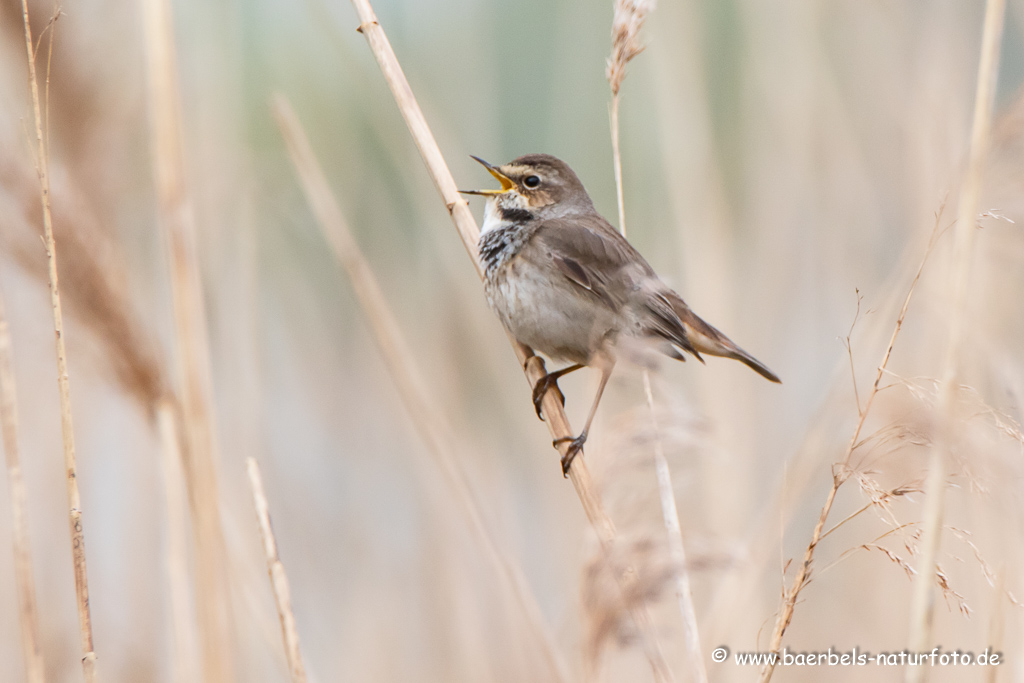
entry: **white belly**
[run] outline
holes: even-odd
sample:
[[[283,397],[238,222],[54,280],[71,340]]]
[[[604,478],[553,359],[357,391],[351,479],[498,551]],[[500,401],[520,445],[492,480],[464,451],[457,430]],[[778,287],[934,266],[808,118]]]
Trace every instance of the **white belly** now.
[[[504,270],[490,282],[487,291],[489,302],[505,326],[517,340],[553,359],[587,363],[592,352],[601,346],[613,323],[608,312],[585,297],[573,291],[571,283],[558,279],[553,280],[551,271],[534,267],[518,259],[513,259]]]

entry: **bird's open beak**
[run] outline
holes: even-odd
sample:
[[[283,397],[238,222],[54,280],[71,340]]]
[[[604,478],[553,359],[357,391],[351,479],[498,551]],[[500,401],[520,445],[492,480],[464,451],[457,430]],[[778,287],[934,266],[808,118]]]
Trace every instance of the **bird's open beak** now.
[[[466,194],[489,196],[500,195],[514,188],[515,184],[506,176],[499,171],[498,168],[478,157],[470,155],[472,158],[481,164],[500,182],[502,186],[500,190],[460,190],[461,193]]]

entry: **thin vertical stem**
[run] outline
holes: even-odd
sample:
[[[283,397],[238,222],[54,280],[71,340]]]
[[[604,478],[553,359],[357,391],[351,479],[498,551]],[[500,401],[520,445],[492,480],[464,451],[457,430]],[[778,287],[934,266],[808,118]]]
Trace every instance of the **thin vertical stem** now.
[[[707,683],[708,677],[703,657],[695,608],[693,602],[686,556],[669,466],[665,456],[652,392],[649,372],[645,369],[643,373],[645,391],[651,415],[654,437],[655,466],[664,522],[668,537],[670,556],[675,576],[677,598],[685,629],[686,642],[695,677],[698,683]]]
[[[643,373],[644,384],[654,430],[656,476],[658,480],[659,495],[675,576],[677,597],[686,634],[687,646],[698,683],[707,683],[707,675],[700,646],[698,626],[690,588],[688,572],[677,507],[668,463],[664,455],[651,388],[649,371],[645,369]],[[632,28],[618,32],[613,24],[613,55],[609,62],[608,76],[612,91],[610,110],[611,139],[620,233],[626,237],[626,230],[620,138],[619,107],[620,102],[619,89],[625,74],[625,64],[639,53],[639,48],[624,49],[635,40],[648,8],[642,13],[634,11],[634,21],[626,24]],[[623,10],[623,18],[631,13],[627,10]],[[616,4],[616,19],[621,9]]]
[[[62,435],[75,582],[84,677],[87,683],[96,681],[96,657],[93,644],[81,502],[77,479],[77,470],[68,373],[55,247],[50,204],[50,187],[48,165],[48,151],[44,137],[34,49],[28,12],[27,0],[21,0],[35,126],[36,158],[43,217],[44,241],[48,262],[49,289],[55,334]]]
[[[610,108],[610,119],[614,174],[616,185],[616,192],[620,232],[625,236],[626,230],[622,170],[620,145],[619,106],[619,96],[617,92],[612,97]]]

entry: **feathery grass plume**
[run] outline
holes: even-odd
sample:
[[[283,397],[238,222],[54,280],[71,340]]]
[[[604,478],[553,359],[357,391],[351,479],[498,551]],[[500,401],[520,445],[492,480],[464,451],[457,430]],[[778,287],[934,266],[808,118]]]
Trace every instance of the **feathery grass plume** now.
[[[292,609],[290,588],[284,566],[279,557],[269,513],[269,506],[263,486],[262,477],[256,460],[250,456],[247,460],[247,467],[254,507],[255,508],[268,570],[279,616],[286,657],[288,662],[292,683],[304,683],[307,679],[301,652],[294,614]]]
[[[616,182],[617,202],[619,214],[619,229],[625,236],[626,232],[621,160],[619,114],[619,93],[628,63],[642,52],[644,48],[639,39],[639,33],[647,16],[654,8],[655,4],[654,0],[615,0],[613,9],[612,36],[612,52],[607,60],[606,75],[612,94],[610,113],[614,174]]]
[[[122,256],[113,240],[97,218],[93,208],[74,178],[64,175],[56,188],[57,198],[53,201],[54,237],[61,245],[61,279],[64,283],[63,298],[69,313],[84,324],[99,340],[104,359],[116,383],[154,420],[158,402],[169,397],[170,383],[158,352],[158,347],[133,305]],[[29,273],[46,281],[46,259],[38,250],[39,234],[33,230],[18,230],[12,221],[11,228],[0,233],[3,246]],[[0,166],[0,179],[21,202],[27,228],[39,215],[37,203],[30,200],[31,178],[9,164]]]
[[[581,580],[581,601],[586,622],[586,638],[584,647],[586,680],[600,679],[598,674],[601,655],[609,643],[615,642],[620,646],[631,645],[638,635],[628,615],[635,607],[656,603],[673,580],[676,570],[668,553],[658,539],[641,536],[629,539],[622,536],[610,555],[598,549],[584,565]]]
[[[44,131],[36,66],[36,59],[30,24],[27,0],[22,0],[22,14],[29,71],[29,80],[34,118],[36,164],[43,217],[44,247],[47,255],[50,298],[55,333],[62,436],[76,594],[82,654],[83,673],[87,683],[96,681],[96,655],[94,649],[90,607],[81,500],[77,480],[77,470],[67,362],[51,209],[48,152]],[[49,42],[52,49],[53,33],[51,29]]]
[[[351,0],[361,22],[358,29],[366,38],[444,203],[476,268],[478,275],[482,277],[482,267],[476,252],[479,230],[465,200],[460,196],[458,189],[390,44],[368,0]],[[610,551],[616,536],[614,525],[603,509],[581,451],[572,461],[568,473],[583,506],[585,512],[603,547]],[[637,606],[631,613],[640,633],[645,653],[657,682],[674,680],[654,631],[649,613],[644,606]],[[542,400],[542,410],[558,451],[564,457],[568,451],[572,430],[556,392],[548,390]],[[543,361],[530,348],[520,344],[510,336],[510,340],[531,387],[546,375]]]
[[[539,606],[519,568],[502,552],[486,525],[467,478],[454,454],[461,450],[445,419],[434,407],[424,381],[414,361],[414,355],[405,340],[377,279],[349,229],[341,208],[330,188],[307,137],[292,108],[284,97],[276,96],[273,105],[274,113],[306,195],[321,228],[337,259],[345,269],[383,357],[409,414],[443,476],[472,532],[505,588],[518,604],[555,680],[569,681],[569,673]]]
[[[29,683],[45,683],[44,664],[40,647],[39,618],[26,511],[27,496],[20,459],[16,394],[11,348],[11,338],[2,291],[0,291],[0,422],[12,511],[12,541],[20,627],[26,676]]]
[[[863,406],[857,405],[859,419],[841,460],[833,466],[833,482],[822,508],[801,562],[789,589],[785,590],[768,647],[769,651],[776,653],[780,651],[782,639],[793,617],[794,610],[801,592],[810,581],[817,546],[825,536],[824,529],[839,490],[853,473],[850,463],[855,451],[861,443],[861,433],[879,390],[896,342],[904,323],[915,289],[930,255],[940,234],[939,226],[942,212],[936,212],[936,221],[927,247],[909,287],[889,341],[875,375],[874,381]],[[761,674],[760,683],[769,683],[776,665],[772,662],[766,665]]]
[[[655,0],[615,0],[613,5],[612,40],[612,52],[607,61],[606,77],[609,82],[613,96],[618,96],[624,76],[627,64],[644,50],[644,46],[640,41],[639,35],[647,16],[655,7]]]
[[[147,89],[150,119],[150,146],[157,196],[159,221],[169,259],[183,427],[182,450],[185,456],[185,473],[189,491],[196,550],[196,609],[200,625],[204,681],[208,683],[231,683],[235,678],[233,631],[227,574],[228,556],[222,525],[217,470],[217,439],[213,408],[213,381],[193,210],[186,180],[177,61],[174,43],[173,13],[170,0],[146,0],[143,4]]]
[[[929,641],[933,607],[932,580],[937,575],[945,590],[946,583],[936,563],[941,536],[948,462],[957,445],[957,390],[964,331],[979,202],[984,166],[989,146],[1006,0],[987,0],[984,21],[967,169],[960,188],[950,289],[948,297],[949,339],[942,370],[938,442],[931,452],[928,475],[925,486],[926,503],[921,556],[918,562],[919,571],[910,607],[909,646],[912,651],[923,651]],[[907,667],[905,681],[915,683],[923,680],[923,667]]]

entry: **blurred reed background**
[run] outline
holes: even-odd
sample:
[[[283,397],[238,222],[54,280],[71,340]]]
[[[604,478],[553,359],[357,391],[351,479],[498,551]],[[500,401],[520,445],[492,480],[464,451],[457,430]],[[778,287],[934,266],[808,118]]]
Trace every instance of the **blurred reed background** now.
[[[143,8],[137,2],[86,0],[65,6],[55,25],[48,109],[51,181],[99,678],[108,681],[284,681],[289,675],[246,473],[246,457],[259,461],[309,677],[313,681],[557,681],[528,620],[465,515],[465,502],[430,460],[346,277],[309,208],[271,111],[275,92],[290,101],[407,343],[494,545],[522,576],[572,680],[647,681],[651,674],[571,485],[562,478],[546,427],[535,418],[525,382],[346,2],[173,2],[185,180],[194,214],[212,371],[215,464],[228,618],[214,679],[194,596],[203,582],[183,485],[161,448],[160,410],[178,392],[171,277],[151,159]],[[672,469],[707,672],[713,681],[753,680],[759,671],[706,658],[718,644],[736,651],[767,649],[783,588],[791,584],[907,292],[935,225],[943,231],[926,265],[826,529],[868,507],[821,542],[783,643],[793,651],[906,648],[912,583],[904,568],[918,566],[925,473],[941,414],[935,406],[949,326],[947,287],[957,198],[967,157],[984,3],[709,0],[660,4],[643,29],[647,50],[631,64],[621,101],[624,192],[630,239],[697,312],[773,368],[785,384],[771,386],[735,362],[665,363],[653,377],[659,433],[654,435],[639,372],[615,374],[586,453],[619,534],[620,561],[636,565],[663,650],[678,680],[694,680],[675,598],[653,464],[654,440],[660,439]],[[932,639],[947,651],[1000,649],[1008,662],[998,669],[935,668],[928,680],[1020,680],[1024,675],[1020,577],[1024,553],[1024,439],[1020,430],[1024,375],[1024,2],[1011,0],[1006,13],[991,151],[984,170],[958,395],[956,448],[950,467],[938,563],[949,585],[937,595]],[[527,152],[550,152],[572,164],[605,217],[617,216],[608,123],[611,2],[379,0],[375,8],[460,186],[470,190],[493,182],[468,154],[499,164]],[[0,4],[0,279],[11,333],[21,453],[46,681],[82,680],[55,371],[20,2]],[[0,487],[0,681],[26,681],[15,590],[10,488]],[[903,680],[902,669],[780,668],[777,680]],[[580,372],[562,382],[573,421],[583,419],[595,378]],[[29,2],[36,38],[55,11],[51,3]],[[37,58],[45,71],[48,30]]]

